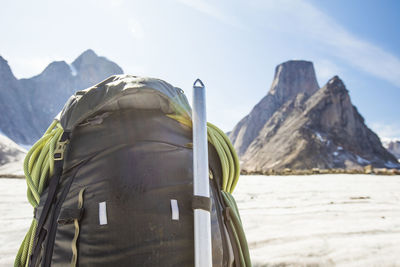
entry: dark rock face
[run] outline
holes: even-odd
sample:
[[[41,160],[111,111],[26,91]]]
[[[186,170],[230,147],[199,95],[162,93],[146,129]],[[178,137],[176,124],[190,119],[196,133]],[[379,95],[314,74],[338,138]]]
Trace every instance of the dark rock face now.
[[[372,165],[376,167],[400,167],[396,159],[382,145],[378,136],[364,124],[364,120],[352,104],[347,90],[339,77],[335,76],[321,89],[316,88],[315,76],[299,77],[307,73],[315,74],[311,72],[294,72],[297,76],[293,74],[293,79],[301,82],[294,82],[279,83],[276,75],[271,89],[265,99],[280,92],[279,105],[275,105],[278,101],[270,103],[274,110],[273,114],[261,113],[254,108],[252,112],[259,112],[259,114],[249,114],[237,125],[230,135],[235,147],[241,150],[240,158],[242,162],[242,169],[249,172],[264,172],[272,169],[279,170],[286,168],[297,169],[307,169],[316,168],[327,169],[332,168],[359,169],[366,165]],[[254,138],[244,139],[237,135],[243,130],[253,129]],[[256,122],[247,119],[251,116],[257,116],[262,117],[261,123],[265,121],[262,125],[251,125]],[[283,64],[291,65],[289,69],[296,68],[296,62],[289,61]],[[298,85],[290,87],[291,83]],[[286,80],[291,80],[289,75]],[[280,83],[281,87],[275,85]]]
[[[6,60],[4,60],[0,55],[0,131],[6,135],[22,143],[27,143],[28,141],[27,134],[23,131],[33,132],[37,132],[37,129],[32,120],[26,118],[31,117],[32,111],[31,104],[26,102],[27,97],[23,93],[23,89],[19,81],[14,76]]]
[[[2,101],[0,109],[1,113],[0,118],[0,130],[6,135],[18,143],[25,144],[32,144],[41,136],[53,119],[61,110],[68,98],[77,91],[81,90],[100,82],[110,76],[116,74],[122,74],[123,70],[116,64],[103,57],[97,56],[93,50],[87,50],[82,54],[70,65],[63,61],[51,62],[41,74],[28,79],[17,80],[12,73],[10,68],[5,60],[0,57],[0,101]]]

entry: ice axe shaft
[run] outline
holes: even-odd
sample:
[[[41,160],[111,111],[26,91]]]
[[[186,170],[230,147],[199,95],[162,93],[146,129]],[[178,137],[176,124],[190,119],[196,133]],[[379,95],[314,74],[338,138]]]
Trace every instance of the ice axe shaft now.
[[[192,113],[193,129],[193,165],[194,177],[193,186],[194,196],[210,198],[209,187],[209,178],[208,153],[207,130],[206,107],[205,87],[201,80],[197,79],[193,86],[193,109]],[[211,267],[212,265],[211,225],[210,212],[203,209],[194,209],[194,219],[195,267]]]

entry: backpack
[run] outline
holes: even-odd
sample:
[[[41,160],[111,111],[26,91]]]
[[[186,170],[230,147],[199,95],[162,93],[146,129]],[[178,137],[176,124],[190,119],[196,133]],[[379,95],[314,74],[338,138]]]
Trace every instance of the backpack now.
[[[231,195],[239,178],[239,162],[235,151],[226,135],[214,125],[208,123],[209,179],[211,204],[193,201],[193,162],[191,110],[183,91],[159,79],[138,77],[129,75],[115,75],[88,89],[79,91],[68,100],[63,109],[42,137],[29,151],[24,162],[24,170],[28,187],[27,198],[34,208],[34,217],[30,228],[17,254],[14,266],[194,266],[193,208],[210,209],[211,221],[213,266],[251,266],[248,247],[235,201]]]

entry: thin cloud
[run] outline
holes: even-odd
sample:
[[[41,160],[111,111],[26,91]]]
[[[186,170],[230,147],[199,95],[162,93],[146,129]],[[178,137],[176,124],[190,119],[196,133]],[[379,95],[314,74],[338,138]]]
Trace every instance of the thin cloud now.
[[[180,3],[229,25],[239,28],[257,28],[261,27],[268,30],[273,30],[281,34],[288,34],[291,36],[297,36],[303,40],[311,40],[313,46],[322,51],[329,56],[338,58],[350,65],[373,76],[389,82],[397,87],[400,87],[400,59],[394,55],[374,44],[364,40],[353,34],[346,29],[326,14],[305,0],[282,0],[278,1],[272,0],[257,0],[241,2],[242,8],[253,7],[255,12],[262,12],[263,21],[262,25],[247,25],[249,21],[242,17],[233,16],[226,11],[220,8],[213,2],[202,0],[176,0]],[[321,74],[327,75],[328,71]],[[247,24],[240,22],[245,20]],[[223,2],[227,4],[230,2]]]
[[[90,1],[97,6],[101,5],[106,8],[120,8],[123,4],[124,6],[125,0],[92,0]]]
[[[243,24],[239,22],[237,18],[231,15],[226,12],[223,12],[221,9],[214,5],[209,2],[202,0],[176,0],[180,3],[197,11],[212,17],[216,19],[225,24],[236,27],[237,28],[243,28]]]
[[[371,128],[376,132],[381,139],[381,140],[385,141],[390,140],[400,140],[400,126],[396,124],[385,124],[380,122],[376,122],[371,124]]]
[[[343,60],[354,67],[369,74],[389,82],[400,88],[400,59],[376,45],[361,39],[344,28],[327,15],[306,1],[302,0],[283,0],[276,4],[276,1],[260,1],[256,4],[267,12],[266,17],[271,22],[267,24],[269,28],[281,32],[299,36],[303,38],[310,38],[315,46],[323,49],[325,53]]]

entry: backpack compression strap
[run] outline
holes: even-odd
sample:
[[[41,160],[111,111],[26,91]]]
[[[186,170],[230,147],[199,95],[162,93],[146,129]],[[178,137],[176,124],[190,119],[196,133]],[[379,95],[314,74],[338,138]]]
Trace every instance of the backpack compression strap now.
[[[56,195],[59,182],[61,176],[63,171],[63,157],[66,144],[69,142],[69,132],[64,132],[59,140],[57,148],[54,152],[54,174],[50,179],[50,183],[48,187],[48,195],[41,214],[36,231],[36,235],[34,241],[34,250],[31,256],[30,254],[29,266],[34,266],[40,253],[41,246],[46,236],[47,232],[43,227],[48,216],[50,209],[51,205],[52,205]]]

